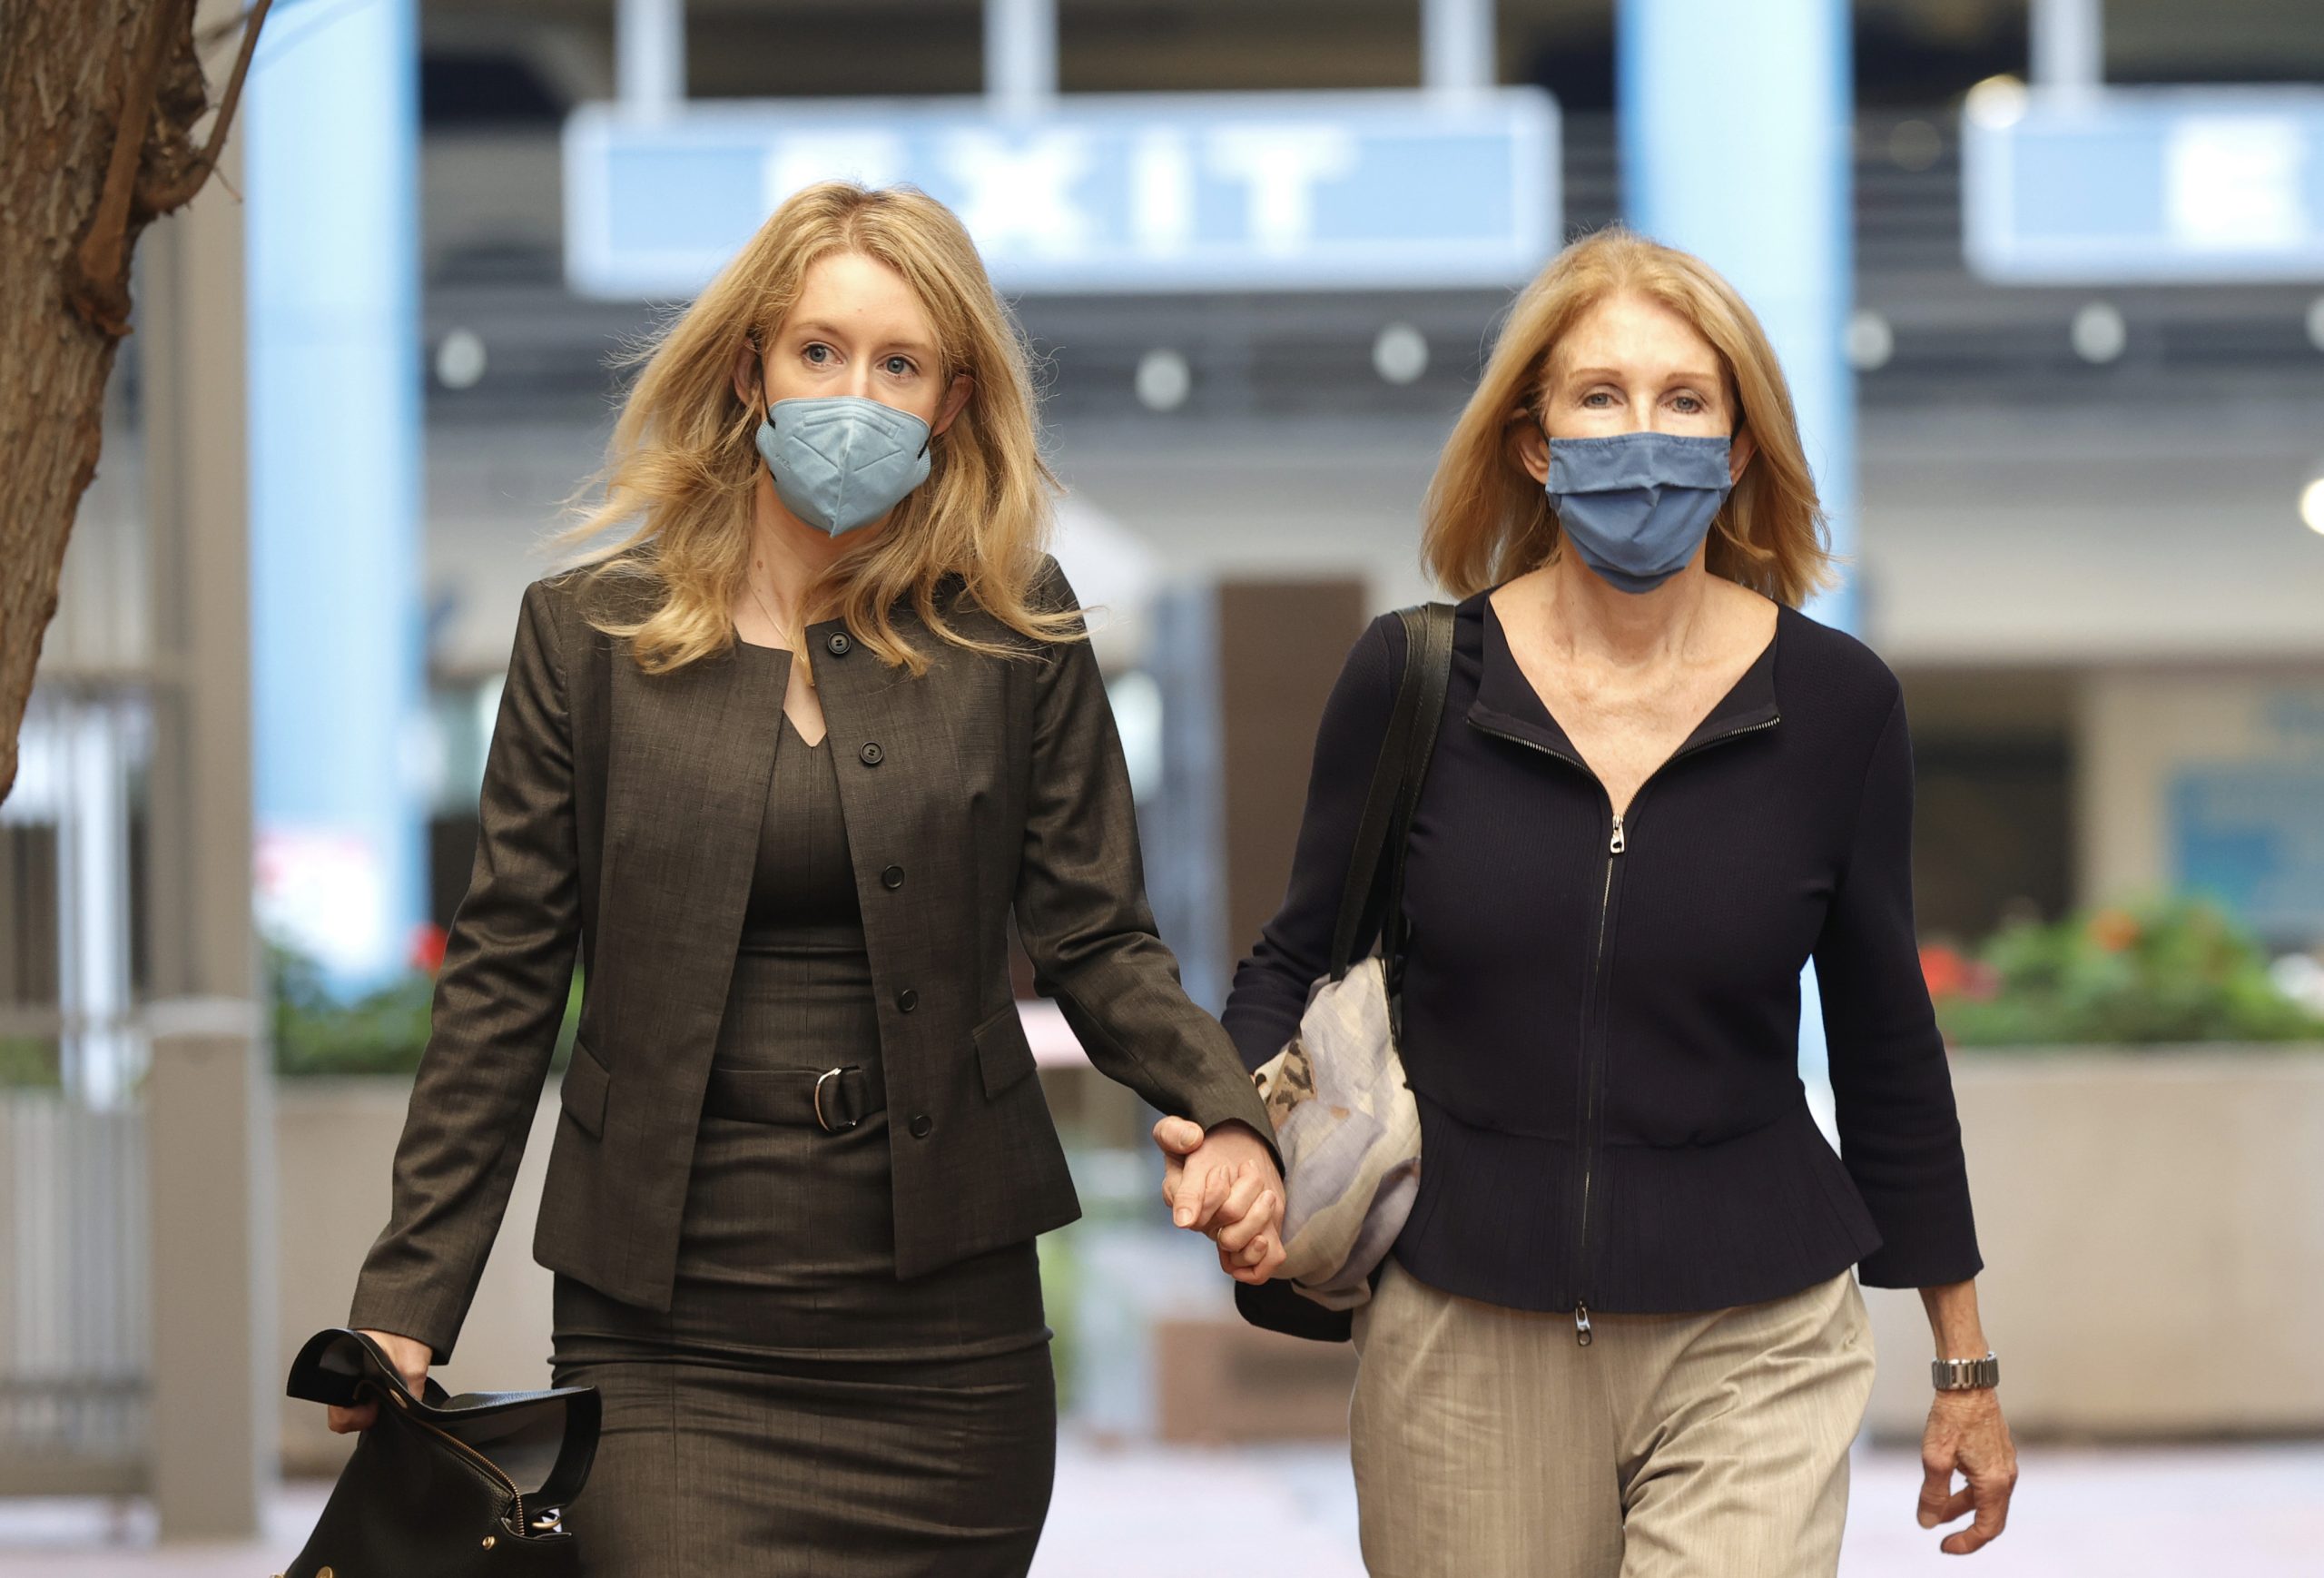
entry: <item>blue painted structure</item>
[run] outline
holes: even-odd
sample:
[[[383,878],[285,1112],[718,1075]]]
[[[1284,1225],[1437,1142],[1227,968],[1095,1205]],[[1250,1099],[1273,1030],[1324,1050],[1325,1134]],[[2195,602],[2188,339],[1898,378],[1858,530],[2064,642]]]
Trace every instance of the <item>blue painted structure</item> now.
[[[2273,945],[2296,949],[2324,932],[2324,760],[2203,763],[2181,767],[2169,782],[2167,803],[2173,875],[2178,888],[2212,899]]]
[[[359,986],[401,964],[425,908],[422,816],[414,756],[422,734],[420,380],[418,321],[418,29],[415,0],[310,3],[280,8],[263,34],[248,82],[244,140],[247,214],[255,784],[261,922],[319,956],[340,987]]]
[[[686,104],[673,115],[642,116],[612,105],[586,105],[569,117],[565,133],[566,276],[577,292],[615,298],[688,296],[702,287],[792,191],[831,177],[916,184],[960,212],[997,283],[1009,291],[1091,292],[1449,287],[1517,283],[1531,276],[1557,244],[1561,222],[1557,110],[1539,89],[1512,88],[1453,96],[1397,92],[1075,96],[1004,115],[985,100]]]
[[[1988,279],[2011,283],[2202,283],[2324,280],[2324,91],[2301,87],[2154,88],[2048,91],[1990,84],[1972,95],[1963,120],[1963,213],[1965,253],[1974,270]]]
[[[1852,304],[1850,16],[1843,0],[1620,0],[1617,44],[1619,129],[1627,215],[1633,229],[1704,258],[1735,286],[1762,321],[1787,374],[1837,553],[1852,557],[1857,535],[1856,430],[1854,379],[1842,352],[1845,322]],[[1813,1085],[1825,1082],[1827,1057],[1810,974],[1803,1003],[1801,1068]],[[1811,603],[1808,613],[1845,630],[1858,628],[1861,594],[1852,579]]]

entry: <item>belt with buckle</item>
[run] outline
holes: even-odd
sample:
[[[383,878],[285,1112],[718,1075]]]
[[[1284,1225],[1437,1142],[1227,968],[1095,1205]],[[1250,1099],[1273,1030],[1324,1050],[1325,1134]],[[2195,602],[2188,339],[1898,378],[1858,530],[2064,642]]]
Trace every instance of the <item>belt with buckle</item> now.
[[[734,1070],[713,1067],[702,1108],[705,1116],[762,1123],[814,1126],[832,1135],[847,1132],[886,1107],[885,1094],[861,1066],[851,1065],[821,1070]]]

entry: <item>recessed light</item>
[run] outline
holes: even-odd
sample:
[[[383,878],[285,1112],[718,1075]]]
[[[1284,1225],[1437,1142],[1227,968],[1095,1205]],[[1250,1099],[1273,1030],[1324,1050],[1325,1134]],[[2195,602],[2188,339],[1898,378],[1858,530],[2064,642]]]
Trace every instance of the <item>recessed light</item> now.
[[[2324,476],[2309,481],[2300,492],[2299,507],[2302,521],[2313,531],[2324,536]]]
[[[1858,372],[1872,371],[1885,366],[1893,358],[1895,344],[1893,329],[1884,315],[1869,309],[1859,309],[1851,315],[1845,328],[1843,339],[1844,356],[1849,366]]]
[[[1965,102],[1965,113],[1978,125],[1991,129],[2001,129],[2015,124],[2024,115],[2028,93],[2024,84],[2014,75],[2003,74],[1986,78],[1970,88]]]
[[[1147,409],[1159,412],[1174,410],[1184,405],[1191,391],[1191,369],[1185,356],[1175,350],[1157,349],[1145,353],[1138,364],[1134,380],[1137,397]]]
[[[481,379],[487,368],[487,351],[481,338],[473,330],[461,326],[449,330],[438,342],[435,357],[435,371],[439,383],[449,390],[464,390],[474,387]]]
[[[1924,172],[1933,167],[1942,156],[1944,146],[1942,135],[1935,125],[1925,120],[1907,119],[1897,123],[1890,132],[1887,149],[1890,160],[1900,168],[1911,172]]]
[[[1429,362],[1429,348],[1424,336],[1413,325],[1401,321],[1389,323],[1379,331],[1373,348],[1373,362],[1375,371],[1385,381],[1397,385],[1411,384],[1424,374]]]
[[[2095,301],[2085,304],[2073,316],[2069,337],[2074,352],[2084,360],[2097,365],[2112,362],[2122,355],[2127,345],[2127,327],[2121,311],[2109,302]]]

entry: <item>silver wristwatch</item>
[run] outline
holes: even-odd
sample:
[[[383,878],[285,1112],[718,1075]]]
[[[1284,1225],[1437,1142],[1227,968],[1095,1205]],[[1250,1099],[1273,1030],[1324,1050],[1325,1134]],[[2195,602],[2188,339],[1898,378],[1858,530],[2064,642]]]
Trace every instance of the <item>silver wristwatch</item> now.
[[[1933,1385],[1939,1392],[1988,1389],[1997,1386],[1999,1379],[1999,1365],[1995,1355],[1990,1352],[1981,1359],[1936,1359],[1932,1362]]]

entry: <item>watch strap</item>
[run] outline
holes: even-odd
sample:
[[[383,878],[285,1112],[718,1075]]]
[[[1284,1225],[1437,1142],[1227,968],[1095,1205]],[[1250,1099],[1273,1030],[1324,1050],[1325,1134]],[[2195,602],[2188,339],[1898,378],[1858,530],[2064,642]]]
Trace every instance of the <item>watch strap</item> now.
[[[1984,1357],[1974,1359],[1936,1359],[1932,1362],[1933,1384],[1938,1391],[1961,1391],[1997,1387],[1999,1380],[1999,1364],[1994,1353],[1989,1352]]]

